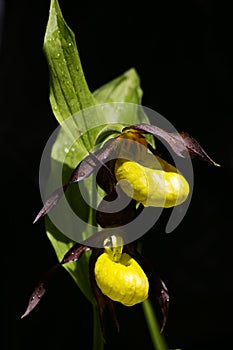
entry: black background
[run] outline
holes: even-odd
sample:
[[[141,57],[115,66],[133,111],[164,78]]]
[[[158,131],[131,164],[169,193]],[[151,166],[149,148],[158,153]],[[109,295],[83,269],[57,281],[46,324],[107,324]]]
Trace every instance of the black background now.
[[[185,130],[194,136],[214,160],[222,165],[219,169],[206,163],[193,161],[195,180],[192,201],[184,220],[174,232],[168,235],[164,233],[166,213],[161,219],[153,232],[145,236],[144,251],[156,266],[170,291],[171,303],[168,321],[164,332],[169,348],[196,349],[224,349],[231,342],[232,320],[232,175],[232,88],[233,84],[232,45],[232,21],[229,3],[200,0],[181,2],[154,1],[149,5],[145,2],[132,4],[125,2],[117,2],[105,4],[70,0],[59,0],[63,15],[75,34],[84,72],[91,91],[134,66],[139,74],[143,91],[143,105],[153,109],[163,115],[178,129]],[[49,12],[49,1],[13,1],[7,0],[2,18],[1,59],[1,113],[1,213],[2,271],[3,337],[5,350],[17,347],[27,350],[43,348],[66,349],[91,349],[92,335],[92,321],[91,308],[67,273],[62,271],[36,310],[25,319],[19,320],[38,277],[56,262],[55,254],[44,232],[43,220],[34,226],[32,222],[41,205],[38,183],[38,173],[41,155],[46,142],[57,124],[50,108],[47,64],[42,51],[43,40]],[[148,333],[140,307],[120,309],[121,332],[118,346],[122,349],[152,349]],[[114,348],[114,344],[109,344],[109,349]]]

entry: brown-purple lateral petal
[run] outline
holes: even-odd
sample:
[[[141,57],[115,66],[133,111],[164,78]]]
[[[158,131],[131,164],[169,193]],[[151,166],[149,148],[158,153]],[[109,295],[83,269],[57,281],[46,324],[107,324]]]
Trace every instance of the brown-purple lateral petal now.
[[[36,306],[40,301],[43,295],[44,295],[46,291],[43,281],[36,286],[36,287],[29,300],[27,308],[23,315],[21,316],[21,320],[22,319],[28,315]]]
[[[188,157],[189,154],[191,158],[197,157],[208,162],[213,165],[218,166],[220,165],[212,160],[195,139],[187,133],[183,132],[177,133],[179,132],[168,132],[154,125],[144,124],[137,124],[124,128],[123,130],[133,129],[145,134],[150,134],[158,138],[163,140],[170,146],[174,153],[183,158]]]
[[[84,252],[90,249],[90,248],[84,245],[76,244],[75,245],[71,247],[67,253],[65,255],[62,260],[60,264],[63,265],[67,263],[74,262],[78,260]]]
[[[60,268],[60,264],[56,264],[47,272],[43,279],[44,280],[39,281],[29,299],[28,305],[25,312],[24,313],[21,317],[21,319],[27,316],[37,305],[38,304],[45,293],[46,291],[48,282],[49,282],[55,273]]]
[[[189,153],[192,158],[197,157],[205,161],[206,161],[215,166],[220,166],[219,164],[213,161],[200,145],[192,136],[185,132],[180,132],[179,134],[182,138],[186,148],[188,149]]]
[[[150,134],[163,140],[170,146],[175,153],[181,157],[186,157],[188,156],[188,152],[182,139],[182,137],[179,137],[179,134],[171,133],[164,130],[154,125],[152,125],[141,123],[143,124],[137,124],[124,128],[123,131],[129,129],[137,130],[145,134]]]
[[[70,250],[66,253],[61,262],[53,266],[38,283],[30,297],[27,308],[23,315],[20,317],[23,318],[29,314],[37,305],[38,304],[45,293],[49,283],[51,282],[52,278],[57,271],[61,268],[61,266],[67,263],[77,261],[85,251],[89,250],[89,247],[83,245],[77,244],[74,245],[74,246],[70,248]]]
[[[161,279],[161,295],[158,297],[157,298],[159,305],[160,305],[163,316],[162,324],[161,329],[161,333],[163,332],[165,325],[167,321],[168,314],[169,308],[169,297],[168,290],[164,282]]]
[[[105,165],[108,160],[109,160],[110,156],[113,157],[114,152],[117,151],[118,145],[120,144],[120,140],[119,140],[115,138],[108,140],[101,149],[89,154],[86,158],[84,158],[74,170],[68,183],[72,183],[80,181],[86,178],[91,175],[98,165],[103,166]]]
[[[67,188],[69,186],[65,185],[63,187],[56,189],[46,201],[44,204],[44,205],[37,215],[33,222],[33,224],[37,222],[40,218],[44,216],[57,204],[64,192]]]
[[[72,184],[80,181],[86,178],[92,174],[95,170],[98,165],[104,166],[107,161],[114,151],[116,151],[119,144],[120,140],[116,139],[112,139],[107,141],[105,145],[99,150],[93,153],[90,153],[87,157],[82,160],[74,170],[67,184],[60,188],[56,189],[46,201],[44,205],[37,215],[33,223],[36,223],[39,219],[47,214],[58,202],[68,187]]]
[[[111,192],[115,191],[115,187],[116,181],[114,171],[115,163],[115,159],[109,160],[111,161],[106,162],[105,166],[101,166],[98,171],[96,175],[96,181],[98,185],[101,188],[108,194],[113,193]]]

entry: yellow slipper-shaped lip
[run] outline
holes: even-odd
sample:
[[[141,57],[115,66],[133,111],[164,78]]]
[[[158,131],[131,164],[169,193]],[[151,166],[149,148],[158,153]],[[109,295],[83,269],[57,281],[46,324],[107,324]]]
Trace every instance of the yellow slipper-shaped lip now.
[[[95,267],[95,278],[98,286],[104,295],[108,296],[112,300],[119,302],[127,306],[132,306],[143,301],[148,298],[149,283],[147,277],[142,269],[136,261],[129,255],[125,253],[122,254],[119,262],[114,262],[105,251],[103,254],[99,256],[96,262]]]

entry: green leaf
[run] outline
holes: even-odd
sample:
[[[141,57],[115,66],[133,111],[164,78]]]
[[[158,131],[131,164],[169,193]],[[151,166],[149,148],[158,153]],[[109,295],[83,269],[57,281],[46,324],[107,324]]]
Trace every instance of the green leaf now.
[[[47,186],[48,190],[53,186],[57,187],[55,183],[49,184],[54,179],[59,163],[66,158],[65,166],[63,168],[63,176],[68,178],[73,168],[79,160],[87,151],[84,147],[91,147],[90,140],[85,140],[75,144],[75,153],[70,150],[68,156],[66,153],[68,140],[70,137],[72,144],[74,138],[72,130],[82,131],[78,128],[85,128],[85,122],[83,114],[80,116],[79,125],[77,125],[77,118],[73,118],[73,115],[83,109],[94,105],[95,101],[89,89],[85,79],[76,45],[74,34],[66,23],[63,17],[57,0],[51,0],[50,11],[44,41],[44,50],[49,69],[50,79],[50,102],[54,114],[60,124],[69,118],[70,135],[67,130],[61,129],[59,135],[59,140],[55,143],[52,151],[51,174]],[[45,224],[47,234],[56,252],[59,261],[74,243],[57,229],[47,217]],[[90,290],[89,279],[79,272],[88,267],[89,253],[85,253],[85,256],[80,260],[79,264],[71,263],[65,267],[85,294],[91,300],[92,296]],[[86,220],[89,213],[81,206],[82,215]],[[80,195],[78,195],[76,201],[80,203],[79,199]],[[72,154],[75,154],[73,159]],[[69,220],[64,217],[64,220]]]
[[[51,0],[50,12],[44,40],[44,50],[48,64],[50,76],[50,101],[54,114],[60,124],[67,118],[81,110],[89,107],[95,105],[95,100],[89,89],[84,76],[77,48],[74,34],[65,22],[57,0]]]
[[[76,44],[75,36],[73,32],[66,23],[63,16],[57,0],[51,0],[50,11],[45,35],[43,48],[48,64],[50,79],[50,101],[53,112],[59,123],[63,124],[63,128],[66,128],[66,132],[71,134],[74,140],[78,138],[77,136],[83,135],[79,140],[79,146],[88,149],[93,147],[92,139],[88,134],[82,135],[82,132],[89,129],[89,125],[86,125],[86,118],[84,110],[89,107],[96,105],[95,99],[90,91],[84,75],[79,55]],[[79,111],[83,111],[76,118],[76,116]],[[103,117],[98,121],[102,124]],[[100,118],[96,113],[95,118]],[[65,120],[67,123],[63,123]]]
[[[107,83],[95,91],[93,95],[97,101],[101,103],[105,102],[126,102],[138,104],[141,104],[141,100],[143,92],[140,86],[140,80],[138,75],[135,70],[136,69],[131,68],[120,76]]]
[[[120,132],[125,125],[130,125],[133,120],[139,120],[143,123],[150,123],[148,118],[144,112],[141,105],[143,93],[140,84],[140,79],[135,69],[131,68],[118,77],[105,84],[94,92],[93,95],[98,103],[107,103],[104,113],[106,114],[106,119],[108,122],[107,126],[101,130],[97,137],[98,141],[102,139],[106,134],[106,137],[111,135],[111,127],[112,129],[112,136]],[[153,137],[149,135],[146,135],[148,142],[155,146]]]

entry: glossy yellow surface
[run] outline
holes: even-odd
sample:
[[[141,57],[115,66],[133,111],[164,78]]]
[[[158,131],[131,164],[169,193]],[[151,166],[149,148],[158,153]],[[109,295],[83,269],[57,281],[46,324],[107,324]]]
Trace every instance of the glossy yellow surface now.
[[[142,269],[136,261],[126,253],[122,254],[119,262],[114,262],[105,251],[103,254],[99,256],[96,262],[95,267],[95,276],[97,284],[101,291],[112,300],[119,302],[127,306],[132,306],[145,300],[148,296],[149,285],[147,277]]]
[[[160,158],[150,154],[143,160],[143,165],[133,161],[125,160],[120,159],[116,161],[115,170],[115,175],[118,182],[120,181],[120,186],[127,195],[146,206],[163,207],[167,208],[181,204],[187,199],[189,192],[189,185],[185,178],[181,174],[177,172],[176,168]]]

